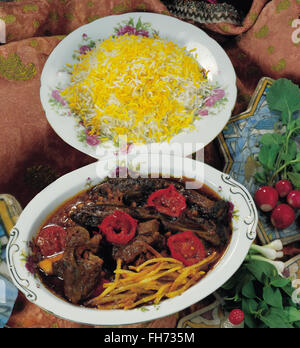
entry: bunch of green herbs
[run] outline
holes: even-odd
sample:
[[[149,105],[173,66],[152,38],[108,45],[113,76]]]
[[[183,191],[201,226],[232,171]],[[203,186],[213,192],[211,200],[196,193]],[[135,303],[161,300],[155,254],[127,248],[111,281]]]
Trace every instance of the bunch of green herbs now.
[[[245,316],[245,328],[300,328],[300,306],[296,303],[300,301],[294,299],[295,290],[290,279],[282,277],[274,265],[268,262],[262,261],[261,257],[257,257],[250,252],[246,259],[240,268],[234,275],[220,290],[225,301],[225,308],[228,312],[236,308],[242,309]]]
[[[261,184],[273,186],[278,180],[287,179],[291,181],[295,189],[300,189],[300,153],[298,144],[296,138],[300,133],[300,118],[297,114],[300,110],[300,90],[298,86],[287,79],[281,78],[274,82],[267,92],[267,102],[270,110],[275,111],[280,113],[280,120],[275,124],[274,132],[265,134],[260,139],[260,151],[258,155],[258,162],[260,167],[255,176],[256,181]]]

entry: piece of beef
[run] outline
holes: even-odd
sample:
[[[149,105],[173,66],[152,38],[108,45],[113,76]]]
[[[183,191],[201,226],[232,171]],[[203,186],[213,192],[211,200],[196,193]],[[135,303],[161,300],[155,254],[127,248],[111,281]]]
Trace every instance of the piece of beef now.
[[[89,231],[79,226],[67,228],[67,233],[66,246],[63,258],[53,264],[54,274],[64,280],[64,292],[69,301],[76,304],[89,297],[99,282],[103,263],[102,259],[95,255],[99,247],[102,236],[100,235],[96,235],[90,239]]]
[[[229,203],[223,200],[219,200],[214,206],[211,210],[211,214],[216,221],[217,231],[218,234],[223,244],[227,243],[231,235],[231,229],[232,229],[229,217],[230,205]]]
[[[91,204],[89,205],[85,205],[73,210],[70,214],[70,218],[76,223],[90,231],[98,231],[99,229],[98,227],[102,222],[104,218],[112,214],[116,209],[121,210],[125,212],[130,213],[130,208],[118,207],[114,205],[108,204]]]
[[[178,191],[184,190],[184,184],[174,179],[150,178],[132,178],[107,178],[105,181],[91,189],[89,196],[92,201],[99,204],[112,204],[130,206],[141,206],[145,205],[150,194],[158,190],[169,187],[172,183]]]
[[[186,225],[179,223],[163,220],[162,223],[164,225],[165,229],[174,233],[179,232],[183,232],[188,230],[194,233],[200,237],[200,238],[205,240],[215,246],[220,246],[221,242],[221,240],[217,232],[217,228],[216,224],[212,221],[207,221],[204,225],[200,226],[192,225]]]
[[[155,219],[140,223],[137,228],[137,234],[140,235],[152,235],[159,231],[160,225],[159,221]]]
[[[231,227],[229,219],[229,203],[223,200],[219,200],[209,207],[211,208],[207,210],[203,216],[203,212],[196,209],[186,209],[178,219],[174,220],[163,218],[161,221],[165,228],[172,231],[180,231],[191,230],[201,238],[209,242],[214,246],[219,246],[228,242],[231,234]]]
[[[159,221],[155,220],[152,220],[138,224],[137,233],[135,238],[127,244],[122,246],[116,245],[113,246],[113,256],[116,261],[119,257],[124,263],[129,264],[133,262],[138,258],[145,254],[150,250],[149,246],[153,246],[158,249],[162,249],[165,244],[165,238],[161,235],[159,231],[160,225]]]
[[[123,246],[113,246],[113,256],[115,260],[120,259],[121,259],[123,263],[128,264],[132,263],[136,258],[142,254],[147,252],[147,243],[136,238],[134,240]]]
[[[184,197],[186,198],[186,202],[188,207],[192,207],[198,210],[198,212],[204,215],[208,214],[211,208],[215,205],[216,201],[213,200],[196,190],[185,190],[183,193]]]

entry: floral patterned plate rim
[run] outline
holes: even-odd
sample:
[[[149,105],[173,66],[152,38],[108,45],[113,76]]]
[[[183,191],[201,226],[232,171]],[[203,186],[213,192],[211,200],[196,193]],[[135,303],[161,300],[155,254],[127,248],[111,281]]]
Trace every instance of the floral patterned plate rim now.
[[[60,42],[50,55],[44,67],[41,78],[40,98],[47,118],[54,131],[67,143],[82,152],[96,158],[103,158],[103,154],[110,155],[120,149],[110,141],[103,141],[95,136],[90,136],[87,131],[72,115],[66,101],[60,96],[60,90],[68,85],[69,75],[66,71],[67,64],[71,65],[77,62],[79,54],[84,54],[93,48],[97,42],[115,35],[131,34],[143,36],[150,36],[159,35],[159,37],[173,42],[180,47],[185,47],[188,51],[193,50],[193,54],[199,63],[208,72],[208,80],[215,88],[199,112],[199,116],[194,123],[195,129],[191,131],[184,131],[172,137],[169,143],[182,145],[186,143],[192,144],[192,146],[182,146],[181,155],[186,156],[199,150],[212,141],[224,128],[230,117],[235,104],[237,95],[235,71],[229,58],[220,45],[199,28],[190,24],[169,16],[157,14],[136,12],[105,17],[92,22],[77,29]]]

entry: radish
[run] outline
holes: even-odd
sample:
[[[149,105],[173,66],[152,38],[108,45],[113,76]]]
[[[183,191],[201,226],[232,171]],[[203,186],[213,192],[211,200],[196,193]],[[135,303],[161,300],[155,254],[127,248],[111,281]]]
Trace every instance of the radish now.
[[[278,201],[279,197],[278,198],[278,193],[273,187],[269,186],[264,186],[260,188],[259,188],[256,193],[254,198],[258,207],[264,212],[268,212],[272,211],[275,207]]]
[[[244,320],[244,314],[242,310],[238,309],[235,309],[231,311],[228,318],[230,323],[237,326],[238,325],[240,325]]]
[[[287,198],[287,201],[289,205],[296,209],[299,209],[300,207],[300,190],[293,190],[295,191],[290,192]]]
[[[287,196],[293,189],[293,187],[290,181],[288,180],[281,180],[276,183],[275,188],[277,191],[280,197],[283,198]]]
[[[279,204],[273,211],[271,217],[271,222],[275,228],[282,229],[284,229],[290,226],[294,222],[295,218],[295,211],[287,204]]]

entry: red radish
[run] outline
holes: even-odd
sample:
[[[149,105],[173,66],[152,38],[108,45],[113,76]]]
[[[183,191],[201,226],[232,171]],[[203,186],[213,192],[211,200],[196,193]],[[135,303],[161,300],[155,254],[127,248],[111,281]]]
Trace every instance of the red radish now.
[[[294,222],[295,218],[295,211],[287,204],[279,204],[273,211],[271,217],[271,221],[274,227],[280,229],[284,229],[288,227]]]
[[[242,310],[238,309],[235,309],[231,311],[228,318],[231,324],[236,325],[240,325],[244,320],[244,314]]]
[[[289,205],[296,209],[299,209],[300,207],[300,190],[293,190],[295,191],[290,192],[287,198],[287,201]]]
[[[264,186],[260,188],[259,188],[256,193],[254,198],[255,198],[256,203],[260,209],[264,212],[268,212],[272,211],[275,207],[278,201],[279,197],[278,198],[278,193],[273,187],[269,186]]]
[[[277,191],[280,197],[283,198],[287,196],[293,189],[293,187],[290,181],[288,180],[281,180],[276,183],[275,188]]]

